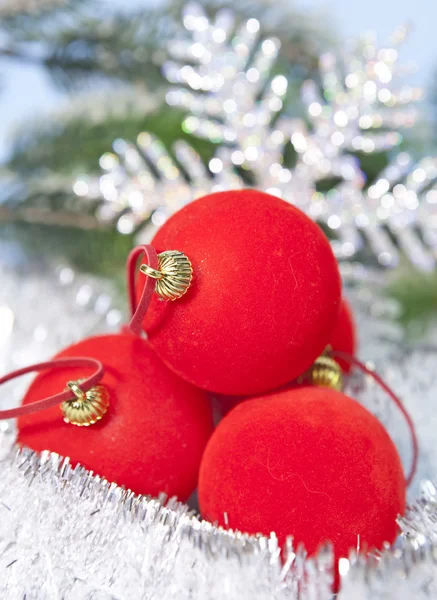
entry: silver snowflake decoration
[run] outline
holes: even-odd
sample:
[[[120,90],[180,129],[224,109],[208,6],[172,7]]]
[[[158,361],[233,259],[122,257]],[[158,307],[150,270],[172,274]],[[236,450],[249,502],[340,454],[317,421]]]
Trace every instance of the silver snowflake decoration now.
[[[371,152],[389,149],[399,144],[402,139],[397,129],[415,124],[418,112],[409,105],[420,97],[421,91],[405,86],[397,88],[397,52],[395,48],[378,49],[371,39],[361,40],[352,48],[346,47],[340,58],[330,52],[320,57],[321,84],[309,79],[302,85],[301,95],[307,114],[307,122],[282,116],[277,123],[276,118],[282,107],[289,80],[283,75],[272,75],[280,47],[279,40],[260,37],[260,23],[252,18],[236,29],[234,20],[228,11],[219,14],[211,23],[198,5],[189,5],[185,10],[183,20],[186,32],[168,48],[174,60],[164,63],[163,71],[170,83],[178,86],[167,93],[167,103],[187,109],[190,113],[183,124],[186,131],[218,143],[227,143],[235,149],[230,155],[232,164],[252,169],[259,183],[268,189],[266,182],[270,177],[282,196],[293,187],[294,180],[305,182],[310,189],[316,181],[329,177],[337,177],[360,184],[361,180],[357,161],[346,155],[347,151]],[[285,144],[291,142],[297,154],[297,164],[292,171],[282,168]],[[404,28],[395,35],[398,44],[402,42],[406,32]]]
[[[219,13],[213,22],[209,22],[201,8],[196,5],[189,5],[184,12],[184,22],[188,35],[172,43],[168,48],[174,60],[164,63],[163,70],[170,83],[178,85],[167,93],[167,101],[170,105],[184,108],[190,113],[183,122],[183,128],[187,132],[221,145],[219,151],[210,163],[210,168],[216,174],[237,169],[251,173],[256,186],[286,199],[293,197],[293,202],[302,207],[307,203],[316,182],[330,175],[353,181],[361,181],[362,177],[357,161],[349,156],[339,157],[338,146],[330,161],[322,160],[327,154],[316,139],[316,133],[311,137],[310,150],[306,145],[307,136],[304,121],[285,116],[281,111],[289,82],[283,74],[273,75],[281,43],[275,38],[263,39],[260,34],[260,23],[255,19],[250,19],[237,28],[231,15]],[[284,149],[289,142],[294,146],[297,158],[295,168],[284,165]],[[210,88],[211,76],[216,83]]]
[[[382,265],[391,266],[399,261],[398,246],[417,267],[425,269],[433,268],[435,243],[434,195],[428,193],[420,206],[418,194],[432,181],[432,158],[413,168],[411,159],[403,153],[368,188],[357,158],[351,152],[373,153],[394,148],[403,140],[399,128],[413,126],[417,119],[417,111],[412,104],[422,96],[421,90],[398,84],[403,69],[398,65],[398,46],[405,39],[407,28],[399,28],[393,36],[391,48],[378,48],[371,37],[347,46],[340,57],[328,52],[320,58],[321,83],[307,80],[302,87],[302,98],[307,114],[306,121],[279,115],[287,89],[287,79],[281,75],[271,75],[279,49],[278,40],[259,39],[259,23],[252,19],[243,24],[233,38],[234,24],[227,13],[224,27],[222,15],[210,22],[199,7],[190,5],[184,14],[184,24],[188,33],[169,47],[174,59],[163,66],[169,82],[180,86],[167,93],[168,103],[190,110],[183,124],[186,131],[222,144],[220,157],[215,157],[210,164],[214,172],[232,171],[236,166],[251,171],[257,186],[297,205],[315,219],[326,224],[335,234],[334,249],[339,258],[348,258],[367,246]],[[284,165],[284,149],[290,142],[297,154],[293,169]],[[317,181],[339,178],[340,183],[324,194],[317,191]],[[228,55],[234,56],[236,62],[227,67]],[[410,167],[411,176],[402,181]]]
[[[121,233],[130,233],[142,228],[145,223],[159,226],[176,210],[195,198],[212,191],[235,189],[251,185],[276,195],[296,205],[332,232],[334,251],[339,258],[349,259],[362,249],[370,252],[382,266],[395,266],[403,253],[419,269],[433,268],[437,243],[433,159],[424,159],[415,167],[406,153],[400,153],[375,181],[368,185],[355,152],[370,153],[395,148],[403,140],[398,128],[413,126],[418,115],[413,105],[422,91],[397,84],[402,71],[397,64],[398,53],[395,46],[405,38],[406,28],[397,31],[393,47],[379,49],[370,39],[345,49],[341,57],[329,53],[320,58],[321,82],[307,81],[301,89],[307,120],[290,118],[283,109],[289,81],[283,74],[273,74],[281,44],[274,38],[262,38],[259,21],[252,18],[237,26],[234,14],[230,10],[219,11],[212,21],[198,5],[188,5],[183,14],[184,31],[169,46],[170,58],[162,68],[171,85],[166,100],[172,106],[183,107],[188,113],[183,122],[185,132],[207,139],[215,144],[215,154],[206,166],[187,142],[177,141],[172,148],[165,148],[159,140],[147,133],[140,133],[135,143],[119,140],[114,141],[114,152],[101,157],[102,176],[95,178],[80,178],[73,184],[76,194],[98,202],[97,214],[104,222],[115,223]],[[288,145],[294,149],[294,164],[288,164],[284,158]],[[318,191],[321,180],[337,182],[326,192]]]
[[[273,121],[281,109],[288,85],[287,78],[282,75],[271,77],[281,44],[277,38],[260,39],[260,22],[251,18],[236,29],[234,14],[228,11],[219,12],[214,21],[210,23],[201,8],[196,5],[191,5],[186,8],[183,21],[189,35],[170,44],[169,51],[174,60],[166,62],[163,66],[163,71],[169,82],[178,86],[168,92],[166,97],[169,105],[185,108],[191,113],[182,123],[185,131],[210,140],[215,143],[228,145],[236,151],[229,154],[232,164],[239,166],[258,161],[262,156],[256,151],[260,146],[260,135],[271,131]]]
[[[236,29],[234,17],[227,11],[221,12],[210,22],[200,6],[188,5],[184,13],[185,32],[168,47],[173,59],[164,64],[163,71],[170,83],[178,86],[167,93],[167,103],[187,109],[190,113],[183,124],[186,131],[218,143],[229,143],[234,149],[230,156],[233,165],[249,168],[255,172],[258,183],[268,190],[267,180],[279,190],[278,195],[286,194],[296,180],[312,188],[315,182],[326,177],[337,177],[360,184],[360,172],[356,161],[344,153],[348,151],[372,152],[389,149],[399,144],[402,138],[397,129],[415,124],[417,112],[408,105],[421,96],[421,91],[407,86],[397,87],[397,76],[400,70],[397,65],[398,52],[395,48],[378,49],[372,39],[360,40],[353,48],[346,47],[340,58],[331,52],[320,56],[321,84],[309,79],[302,87],[302,98],[307,114],[307,121],[281,117],[278,123],[274,121],[283,106],[289,80],[283,75],[272,75],[280,47],[279,40],[260,37],[260,23],[252,18]],[[297,163],[292,173],[282,165],[285,144],[291,142],[297,154]],[[402,42],[406,33],[405,27],[395,34],[397,45]]]
[[[205,165],[196,151],[182,139],[178,141],[169,150],[156,137],[146,132],[141,132],[134,143],[121,139],[114,140],[113,152],[104,154],[100,160],[102,175],[96,178],[81,176],[74,183],[74,190],[77,195],[97,203],[97,215],[104,223],[115,223],[117,228],[122,233],[127,234],[140,229],[146,222],[152,230],[162,225],[169,216],[192,200],[213,191],[243,187],[243,181],[233,172],[225,172],[220,175],[214,174],[209,167]]]
[[[398,129],[413,126],[418,119],[418,112],[413,103],[422,97],[422,90],[398,83],[403,70],[398,64],[398,52],[396,47],[404,41],[408,30],[403,26],[393,34],[391,47],[379,48],[371,35],[347,43],[341,56],[331,52],[323,54],[319,61],[321,80],[320,85],[313,80],[306,81],[302,87],[301,96],[305,106],[310,127],[305,135],[320,149],[323,157],[337,156],[341,150],[369,153],[390,149],[397,146],[403,139]]]
[[[397,154],[393,160],[368,187],[360,189],[353,186],[344,184],[324,195],[317,192],[314,196],[310,214],[319,221],[326,223],[337,239],[333,243],[334,252],[341,258],[348,258],[354,255],[357,251],[368,248],[382,266],[397,266],[402,254],[416,267],[422,270],[430,270],[434,268],[437,256],[437,158],[427,157],[416,163],[408,153],[402,152]]]

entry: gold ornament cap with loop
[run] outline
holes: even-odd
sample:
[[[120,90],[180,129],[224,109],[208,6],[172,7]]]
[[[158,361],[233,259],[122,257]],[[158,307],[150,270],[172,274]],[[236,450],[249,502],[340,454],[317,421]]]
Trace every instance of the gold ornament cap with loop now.
[[[315,386],[331,388],[337,391],[342,391],[344,383],[342,371],[340,365],[329,354],[331,347],[327,346],[322,354],[318,357],[310,368],[296,380],[300,384],[315,385]]]
[[[73,381],[69,381],[65,390],[70,390],[75,394],[75,399],[63,401],[60,407],[65,422],[78,426],[89,426],[98,422],[106,413],[110,404],[109,400],[110,398],[109,393],[105,386],[99,384],[85,392],[80,388],[80,384],[85,380],[82,379]]]
[[[162,299],[173,301],[182,297],[188,290],[191,284],[193,276],[193,271],[191,263],[187,256],[182,252],[175,250],[170,250],[158,253],[158,270],[154,269],[149,266],[144,264],[140,267],[140,271],[144,274],[156,280],[155,291]]]

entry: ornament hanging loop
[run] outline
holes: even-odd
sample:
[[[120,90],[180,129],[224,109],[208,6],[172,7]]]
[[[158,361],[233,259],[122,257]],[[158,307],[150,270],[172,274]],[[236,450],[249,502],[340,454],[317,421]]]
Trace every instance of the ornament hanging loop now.
[[[82,402],[86,401],[86,393],[81,390],[83,389],[81,389],[76,381],[70,381],[67,383],[67,387],[72,391],[76,398],[78,400]]]
[[[90,376],[77,381],[70,381],[64,391],[43,399],[11,409],[0,410],[0,420],[14,418],[31,414],[60,405],[62,410],[64,405],[80,404],[85,406],[91,402],[105,404],[105,409],[99,418],[106,412],[109,405],[109,394],[104,386],[99,384],[104,374],[104,368],[102,362],[90,357],[71,357],[69,358],[61,358],[28,366],[10,373],[0,378],[0,385],[23,375],[34,372],[39,372],[50,369],[75,368],[94,368],[94,373]],[[100,420],[96,418],[93,422]]]
[[[154,269],[148,265],[141,265],[140,269],[140,273],[141,272],[151,278],[158,280],[163,279],[164,275],[161,271]]]

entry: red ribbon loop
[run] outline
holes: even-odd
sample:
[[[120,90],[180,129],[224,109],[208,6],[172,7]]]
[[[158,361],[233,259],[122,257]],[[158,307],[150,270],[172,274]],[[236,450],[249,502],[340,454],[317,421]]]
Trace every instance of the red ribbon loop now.
[[[87,357],[71,357],[73,358],[57,359],[28,366],[10,373],[0,378],[0,385],[18,377],[33,372],[38,372],[53,368],[86,368],[95,367],[96,371],[90,376],[81,382],[80,387],[84,392],[88,391],[99,383],[104,374],[104,368],[101,362],[95,359]],[[71,390],[66,390],[50,397],[25,405],[10,409],[0,410],[0,420],[8,419],[38,412],[60,404],[65,401],[72,400],[75,396]]]
[[[135,248],[129,254],[126,267],[127,275],[127,287],[130,306],[131,318],[126,330],[136,335],[140,335],[142,331],[142,324],[147,311],[155,289],[155,280],[150,277],[146,277],[146,282],[140,300],[137,306],[136,297],[136,277],[138,258],[145,253],[148,265],[153,269],[158,270],[158,258],[156,250],[150,245],[143,245]]]

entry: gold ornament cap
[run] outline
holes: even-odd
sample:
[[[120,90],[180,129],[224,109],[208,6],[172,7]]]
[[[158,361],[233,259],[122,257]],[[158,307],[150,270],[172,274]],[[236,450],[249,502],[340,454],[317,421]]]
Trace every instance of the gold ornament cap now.
[[[182,252],[175,250],[169,250],[158,254],[158,271],[146,265],[142,265],[139,270],[144,274],[157,280],[155,288],[156,293],[163,299],[173,301],[183,296],[188,290],[191,284],[193,276],[193,271],[191,263],[187,256]]]
[[[338,391],[342,391],[344,383],[342,371],[340,365],[331,357],[327,355],[328,348],[322,355],[318,357],[310,368],[303,375],[298,378],[298,383],[330,388]]]
[[[106,387],[100,384],[85,392],[80,388],[80,384],[85,380],[83,379],[68,382],[66,390],[70,390],[76,395],[74,399],[62,402],[61,409],[65,422],[78,426],[89,426],[98,422],[106,413],[110,404],[110,398],[109,393]]]

